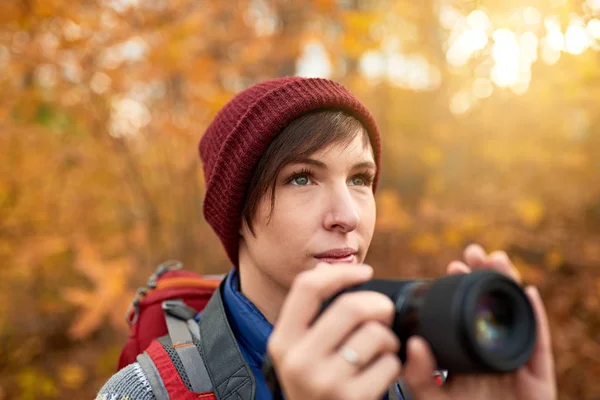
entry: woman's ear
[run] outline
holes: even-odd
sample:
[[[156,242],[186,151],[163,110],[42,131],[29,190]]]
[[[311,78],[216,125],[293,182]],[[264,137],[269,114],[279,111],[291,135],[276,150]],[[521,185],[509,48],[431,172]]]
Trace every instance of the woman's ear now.
[[[246,220],[243,217],[238,232],[239,235],[242,240],[251,236],[256,238],[256,235],[250,227]]]
[[[249,231],[250,233],[250,229],[247,223],[246,218],[242,217],[240,223],[238,233],[240,237],[244,237]]]

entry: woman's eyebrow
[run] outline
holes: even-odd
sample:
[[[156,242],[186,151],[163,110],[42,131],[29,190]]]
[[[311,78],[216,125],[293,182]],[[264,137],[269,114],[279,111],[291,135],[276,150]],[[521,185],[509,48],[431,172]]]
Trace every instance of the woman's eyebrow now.
[[[321,161],[315,159],[309,158],[304,158],[293,161],[292,164],[307,164],[316,166],[323,169],[327,169],[327,165]],[[352,165],[351,169],[367,168],[375,170],[377,169],[375,163],[371,161],[362,161]]]
[[[353,165],[352,169],[366,168],[376,170],[376,165],[374,162],[370,161],[364,161]]]
[[[328,168],[326,164],[318,160],[310,158],[302,158],[293,161],[289,164],[307,164],[316,166],[324,169]]]

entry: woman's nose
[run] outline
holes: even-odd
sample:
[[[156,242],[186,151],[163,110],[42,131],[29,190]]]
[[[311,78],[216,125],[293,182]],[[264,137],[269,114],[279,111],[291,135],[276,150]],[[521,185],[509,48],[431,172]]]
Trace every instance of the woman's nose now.
[[[353,198],[347,186],[343,187],[345,188],[332,190],[327,199],[327,209],[324,220],[324,225],[327,230],[337,230],[343,233],[351,232],[357,228],[360,220],[356,201]]]

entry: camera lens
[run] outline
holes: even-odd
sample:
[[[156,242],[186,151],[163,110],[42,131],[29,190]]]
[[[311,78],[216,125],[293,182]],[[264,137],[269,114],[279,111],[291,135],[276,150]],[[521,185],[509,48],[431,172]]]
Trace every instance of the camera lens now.
[[[476,304],[474,320],[475,328],[475,336],[478,343],[481,347],[494,352],[502,350],[510,339],[510,335],[514,324],[514,314],[509,299],[501,293],[496,292],[482,294]]]
[[[419,335],[427,340],[436,358],[437,369],[448,370],[454,373],[485,373],[512,372],[526,363],[533,350],[536,334],[535,318],[532,306],[522,288],[513,280],[499,272],[487,270],[477,270],[468,274],[452,275],[433,280],[398,281],[392,280],[372,280],[344,291],[371,290],[389,296],[397,310],[391,327],[403,344],[413,335]],[[401,346],[399,356],[402,362],[406,362],[406,346]],[[323,303],[323,309],[334,300],[335,296]]]

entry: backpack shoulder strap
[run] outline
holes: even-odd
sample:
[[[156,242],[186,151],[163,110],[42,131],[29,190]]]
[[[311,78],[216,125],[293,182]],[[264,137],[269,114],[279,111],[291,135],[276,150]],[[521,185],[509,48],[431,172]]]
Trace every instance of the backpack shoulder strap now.
[[[198,325],[194,319],[196,311],[189,307],[181,300],[167,300],[162,303],[162,307],[165,313],[165,317],[168,330],[172,345],[175,349],[190,383],[192,391],[196,393],[204,393],[213,391],[213,386],[204,361],[196,344],[192,336],[192,331],[200,342]]]
[[[155,393],[164,393],[163,386],[170,397],[180,399],[184,392],[197,396],[199,392],[212,396],[205,399],[226,400],[233,397],[244,399],[255,399],[255,378],[250,368],[245,361],[228,322],[219,287],[215,292],[204,309],[198,325],[194,319],[196,312],[179,300],[167,300],[163,305],[169,335],[154,342],[147,351],[149,358],[144,360],[147,356],[140,356],[141,364],[152,362],[159,375],[150,366],[142,367],[148,376]],[[180,366],[173,365],[176,359],[181,361]],[[170,352],[176,351],[176,356],[168,354],[167,347]],[[151,375],[157,377],[152,385]],[[189,386],[193,391],[186,390]],[[157,400],[161,400],[157,395]]]
[[[200,342],[203,357],[206,363],[207,370],[213,384],[215,397],[219,400],[225,400],[236,394],[238,399],[255,399],[255,378],[250,368],[244,359],[227,319],[221,292],[225,283],[225,279],[214,293],[204,310],[200,319],[199,328],[201,341]]]
[[[169,396],[167,388],[166,388],[158,370],[156,366],[146,351],[137,356],[137,361],[149,382],[150,385],[156,399],[157,400],[169,400]]]
[[[138,361],[151,386],[157,400],[196,400],[199,398],[206,400],[217,400],[212,392],[202,393],[195,393],[189,389],[189,380],[184,371],[177,367],[175,360],[178,356],[173,350],[169,337],[164,337],[153,341],[143,354],[138,356]]]
[[[163,301],[162,306],[168,330],[168,335],[154,340],[146,351],[138,356],[137,360],[148,380],[157,400],[196,398],[200,394],[209,399],[214,399],[213,387],[200,351],[199,332],[198,325],[194,319],[196,311],[189,307],[180,299]]]

